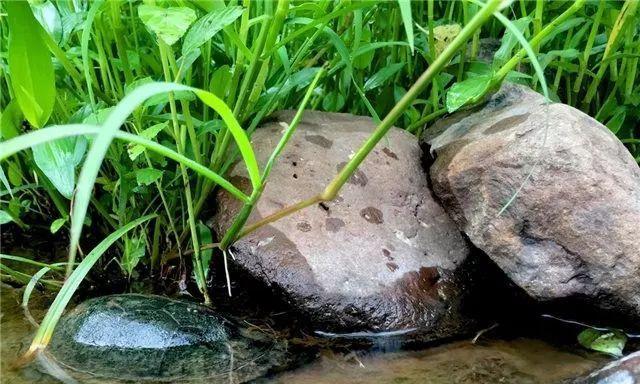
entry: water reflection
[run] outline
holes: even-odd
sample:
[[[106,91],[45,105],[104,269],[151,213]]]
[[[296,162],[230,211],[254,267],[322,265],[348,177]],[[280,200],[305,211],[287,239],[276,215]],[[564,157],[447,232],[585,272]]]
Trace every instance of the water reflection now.
[[[422,350],[407,351],[402,349],[403,334],[382,335],[365,333],[349,334],[335,334],[323,333],[321,339],[340,346],[315,348],[317,358],[309,363],[284,372],[272,373],[269,377],[258,379],[259,383],[341,384],[346,383],[429,383],[433,384],[456,383],[516,383],[520,384],[557,383],[591,370],[607,359],[594,353],[560,348],[536,339],[520,338],[509,340],[494,340],[485,335],[474,344],[469,341],[461,341]],[[43,356],[39,359],[40,370],[30,367],[17,371],[10,371],[8,364],[28,347],[34,328],[25,318],[20,307],[21,293],[3,285],[0,289],[0,331],[1,335],[0,362],[1,383],[21,384],[42,383],[72,383],[76,382],[63,368],[54,364]],[[35,319],[41,319],[49,302],[39,294],[34,294],[30,306]],[[367,340],[367,349],[351,350],[348,343],[352,339]],[[220,373],[220,382],[234,383],[239,381],[232,371]],[[185,376],[181,382],[190,383],[211,381]],[[234,352],[231,348],[228,355],[231,360],[228,365],[237,369]],[[120,381],[95,379],[91,383],[108,384]]]

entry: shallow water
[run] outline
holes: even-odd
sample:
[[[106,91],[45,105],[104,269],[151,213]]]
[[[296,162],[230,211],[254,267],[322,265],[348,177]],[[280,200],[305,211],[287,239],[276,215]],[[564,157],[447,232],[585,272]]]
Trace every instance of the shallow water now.
[[[313,351],[318,356],[311,361],[295,368],[257,380],[261,383],[328,383],[332,384],[349,383],[518,383],[557,383],[595,368],[608,359],[598,354],[555,346],[543,341],[524,337],[507,340],[493,339],[484,336],[475,345],[469,341],[460,341],[416,351],[398,349],[401,344],[393,339],[377,339],[370,350],[351,351],[342,344],[339,348],[324,347]],[[58,383],[59,381],[31,367],[19,370],[10,370],[10,363],[28,347],[34,328],[26,319],[20,306],[21,292],[3,285],[0,289],[0,382],[16,384],[39,383]],[[30,304],[31,313],[35,319],[42,319],[48,300],[35,291]],[[93,379],[87,380],[93,383],[114,383],[113,380]],[[187,381],[210,382],[196,379]],[[236,382],[230,374],[229,381]]]

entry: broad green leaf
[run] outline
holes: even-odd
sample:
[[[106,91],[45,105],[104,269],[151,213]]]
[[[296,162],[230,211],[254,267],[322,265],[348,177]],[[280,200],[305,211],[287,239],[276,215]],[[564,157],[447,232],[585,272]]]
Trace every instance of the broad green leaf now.
[[[203,245],[209,244],[213,242],[213,240],[210,228],[201,222],[199,222],[197,226],[199,234],[200,240],[200,244]],[[207,278],[213,253],[213,249],[207,249],[200,252],[200,256],[204,272],[205,279]]]
[[[619,330],[598,330],[591,328],[587,328],[578,335],[578,340],[580,344],[586,348],[605,353],[618,357],[622,356],[622,352],[627,340],[627,336]]]
[[[47,47],[41,36],[42,27],[34,17],[28,2],[24,1],[5,1],[4,5],[8,15],[8,21],[10,33],[8,48],[8,60],[11,82],[15,97],[25,117],[34,127],[41,128],[46,124],[52,112],[56,94],[54,73],[52,61]]]
[[[63,46],[67,44],[72,34],[79,31],[84,21],[87,16],[86,10],[79,11],[72,5],[70,6],[66,3],[62,2],[58,2],[59,13],[61,17],[62,29],[62,38],[59,45]]]
[[[539,62],[543,70],[554,60],[557,58],[572,59],[577,58],[580,54],[578,50],[571,48],[570,49],[560,50],[552,50],[547,52],[539,57]]]
[[[372,34],[370,26],[365,24],[360,33],[360,37],[359,48],[351,52],[351,56],[352,62],[353,67],[359,69],[365,69],[371,66],[375,53],[374,44],[382,44],[380,43],[371,43],[372,38]],[[365,49],[369,47],[372,49]]]
[[[7,107],[2,111],[2,115],[0,118],[0,138],[6,140],[10,139],[19,135],[22,122],[24,117],[22,112],[16,100],[11,100]]]
[[[223,65],[215,70],[212,75],[210,83],[209,90],[217,96],[217,97],[224,98],[229,88],[229,84],[232,78],[232,73],[230,67],[227,65]]]
[[[359,48],[352,52],[351,56],[354,60],[360,56],[378,49],[393,46],[406,46],[407,44],[406,42],[396,41],[388,41],[386,42],[375,42],[364,44],[359,46]],[[369,30],[365,28],[363,31]],[[370,64],[370,59],[369,62]]]
[[[3,210],[0,210],[0,225],[3,225],[13,221],[13,219],[11,215],[7,212]]]
[[[313,67],[309,68],[304,68],[290,76],[287,79],[281,87],[275,86],[268,89],[258,102],[258,108],[262,107],[269,99],[275,95],[279,98],[285,98],[288,96],[289,92],[295,89],[299,90],[305,87],[310,83],[321,68],[317,67]]]
[[[485,92],[491,83],[492,77],[491,75],[484,75],[475,77],[469,78],[461,82],[458,82],[449,88],[446,97],[446,104],[447,110],[450,114],[463,106],[471,102],[476,102]]]
[[[51,35],[55,42],[59,44],[62,40],[63,30],[62,21],[58,11],[51,1],[48,0],[41,3],[34,2],[31,6],[34,15],[49,35]]]
[[[179,75],[174,82],[181,82],[184,76],[188,71],[196,60],[200,57],[201,53],[200,49],[197,48],[184,55],[179,58],[176,63],[179,70]]]
[[[139,185],[149,185],[162,177],[163,172],[160,170],[152,168],[142,168],[144,169],[139,169],[135,171],[136,180]]]
[[[164,122],[152,126],[140,132],[140,136],[146,139],[152,139],[156,137],[160,132],[168,126],[168,122]],[[132,161],[136,159],[139,155],[143,153],[145,149],[142,145],[137,144],[135,145],[129,145],[128,149],[128,153],[129,157]]]
[[[543,46],[560,34],[568,30],[585,24],[585,19],[581,17],[572,17],[554,27],[552,31],[543,39],[541,40],[540,45]]]
[[[412,53],[414,49],[414,40],[413,25],[411,5],[411,0],[398,0],[399,5],[404,26],[407,37],[407,40],[410,46]]]
[[[18,166],[13,162],[8,162],[8,178],[12,186],[18,187],[22,185],[22,180],[23,176],[19,166]]]
[[[196,19],[196,13],[191,8],[183,7],[171,7],[165,8],[144,4],[138,7],[138,13],[140,18],[148,29],[166,44],[170,46],[179,40],[185,33],[189,27]]]
[[[400,70],[404,67],[405,63],[396,63],[384,67],[369,78],[365,83],[363,87],[364,91],[368,91],[376,88],[382,85],[386,81],[393,76]]]
[[[81,162],[87,147],[87,140],[82,136],[75,136],[77,137],[60,139],[35,146],[32,148],[35,163],[59,192],[68,199],[71,199],[75,186],[75,174],[76,168]]]
[[[121,265],[125,272],[130,276],[137,265],[142,259],[145,255],[146,248],[144,238],[140,237],[135,237],[131,238],[125,238],[125,251],[123,256],[121,260]]]
[[[239,6],[234,6],[221,9],[214,10],[196,21],[189,30],[185,37],[182,48],[182,53],[184,57],[190,52],[198,48],[213,37],[218,32],[235,21],[243,12],[243,8]]]
[[[325,96],[322,101],[322,106],[324,110],[336,111],[337,112],[341,111],[344,106],[346,101],[344,96],[339,92],[334,90]]]
[[[53,235],[54,234],[59,231],[62,226],[67,222],[67,218],[59,218],[52,222],[52,223],[50,227],[50,231]]]
[[[112,233],[102,241],[90,252],[85,257],[65,282],[47,312],[39,327],[26,355],[30,356],[44,349],[48,344],[55,328],[67,305],[82,281],[95,263],[113,243],[133,228],[157,216],[153,214],[137,219],[123,226]]]

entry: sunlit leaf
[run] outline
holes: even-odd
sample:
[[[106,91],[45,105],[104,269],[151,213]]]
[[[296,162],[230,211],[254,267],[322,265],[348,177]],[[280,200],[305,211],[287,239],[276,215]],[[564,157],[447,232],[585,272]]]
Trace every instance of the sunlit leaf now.
[[[2,112],[2,116],[0,118],[0,138],[7,140],[17,136],[20,132],[21,124],[24,118],[19,106],[16,100],[11,100],[7,106]]]
[[[591,328],[587,328],[578,335],[578,340],[580,344],[586,348],[605,353],[618,357],[622,356],[622,352],[627,340],[627,336],[618,330],[598,330]]]
[[[82,136],[78,136],[71,138],[66,138],[52,141],[32,147],[35,163],[59,192],[68,199],[71,199],[75,186],[75,174],[76,168],[81,162],[87,147],[87,140]]]
[[[32,10],[35,17],[43,27],[52,37],[56,43],[60,43],[62,39],[63,29],[62,21],[57,9],[51,1],[48,0],[40,3],[34,2],[31,6]]]
[[[8,61],[12,87],[17,101],[25,117],[33,126],[40,128],[44,126],[52,112],[56,94],[54,73],[52,61],[47,47],[40,34],[42,27],[34,17],[28,2],[24,1],[5,1],[4,5],[8,15],[8,21],[10,33],[8,48]]]
[[[11,215],[7,212],[3,210],[0,210],[0,225],[3,225],[13,221],[13,219]]]
[[[123,256],[121,260],[121,265],[125,272],[130,276],[135,268],[138,264],[145,256],[146,250],[144,238],[140,237],[135,237],[131,238],[125,238],[125,251]]]
[[[65,218],[59,218],[52,222],[52,223],[50,227],[50,231],[53,235],[54,234],[59,231],[62,227],[67,221],[67,219]]]
[[[369,78],[365,83],[363,88],[365,92],[376,88],[382,85],[386,81],[393,76],[405,66],[405,63],[395,63],[384,67]]]
[[[491,75],[483,75],[481,76],[473,77],[457,83],[450,87],[447,93],[446,102],[447,112],[452,113],[468,103],[476,101],[483,95],[491,83],[492,77]]]
[[[170,99],[168,94],[160,94],[152,97],[145,101],[143,105],[149,107],[147,106],[151,106],[168,103]],[[173,93],[174,100],[178,101],[180,100],[191,101],[196,99],[195,95],[190,91],[178,91]]]
[[[182,53],[185,57],[190,52],[198,48],[213,37],[218,32],[235,21],[243,13],[243,8],[239,6],[233,6],[214,10],[196,21],[189,30],[185,37],[182,48]]]
[[[163,172],[160,170],[152,168],[142,168],[144,169],[139,169],[135,171],[136,180],[139,185],[149,185],[154,182],[158,180],[162,177]]]
[[[156,137],[162,130],[168,126],[168,122],[164,122],[152,126],[140,132],[140,136],[146,139],[152,139]],[[142,145],[137,144],[135,145],[129,145],[128,150],[128,155],[131,160],[135,160],[139,155],[143,153],[145,149]]]
[[[140,18],[148,29],[150,30],[160,39],[166,44],[170,46],[179,40],[186,32],[189,27],[196,19],[196,13],[191,8],[183,7],[171,7],[165,8],[144,4],[138,7],[138,13]]]

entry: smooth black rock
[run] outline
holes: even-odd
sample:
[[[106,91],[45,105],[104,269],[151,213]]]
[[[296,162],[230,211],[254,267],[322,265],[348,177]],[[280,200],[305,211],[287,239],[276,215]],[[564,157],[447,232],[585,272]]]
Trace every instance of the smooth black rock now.
[[[153,295],[126,294],[100,297],[81,304],[63,318],[57,328],[47,351],[50,357],[73,376],[84,381],[84,376],[113,378],[123,380],[144,381],[206,380],[206,382],[244,382],[261,376],[285,361],[286,347],[263,334],[238,327],[203,306]]]

